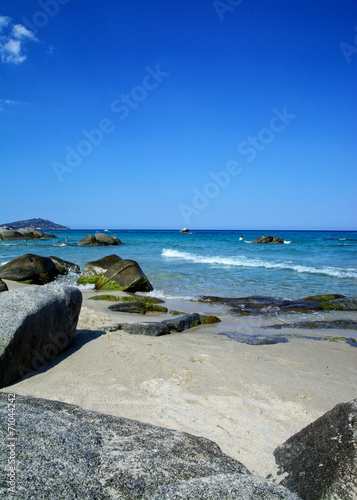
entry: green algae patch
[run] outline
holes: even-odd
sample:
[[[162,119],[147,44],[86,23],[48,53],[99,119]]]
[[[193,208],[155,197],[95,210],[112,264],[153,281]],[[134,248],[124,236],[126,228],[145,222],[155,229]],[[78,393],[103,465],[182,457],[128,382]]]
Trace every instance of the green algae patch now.
[[[100,277],[101,276],[89,276],[87,277],[79,277],[77,281],[77,284],[85,285],[86,284],[93,284],[95,285],[97,281]]]
[[[191,322],[189,326],[189,328],[193,328],[202,324],[201,323],[199,320],[194,320],[196,321]]]
[[[145,303],[146,308],[146,312],[156,312],[162,314],[169,312],[167,311],[169,310],[165,307],[155,304]]]
[[[19,283],[26,284],[34,284],[34,281],[30,279],[29,280],[19,281]]]
[[[186,313],[175,310],[171,310],[170,313],[170,314],[175,316],[176,315],[181,315],[186,314]]]
[[[217,323],[222,321],[217,317],[213,315],[201,315],[201,322],[203,325],[206,324],[212,324]]]
[[[114,281],[109,279],[104,276],[100,276],[95,283],[95,289],[98,290],[100,289],[105,290],[113,291],[114,290],[124,291],[129,287],[124,287],[119,285]]]
[[[116,296],[107,294],[105,295],[100,295],[89,297],[88,300],[95,300],[112,301],[120,301],[120,298]]]

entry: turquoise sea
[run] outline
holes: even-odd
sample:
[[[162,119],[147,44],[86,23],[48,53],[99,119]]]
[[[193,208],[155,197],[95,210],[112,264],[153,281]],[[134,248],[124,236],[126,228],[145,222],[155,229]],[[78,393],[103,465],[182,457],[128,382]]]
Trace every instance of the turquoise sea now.
[[[43,240],[0,242],[0,264],[26,253],[32,253],[44,256],[53,255],[78,264],[82,269],[86,262],[114,253],[123,258],[136,260],[154,286],[154,295],[169,298],[196,298],[201,295],[212,295],[224,297],[240,297],[258,295],[292,299],[322,293],[337,293],[349,296],[357,296],[357,232],[294,231],[196,231],[192,234],[182,234],[174,230],[106,230],[106,234],[117,236],[124,244],[119,246],[97,247],[82,247],[75,244],[85,236],[105,229],[87,230],[54,231],[58,239]],[[270,245],[251,244],[252,240],[264,234],[277,235],[284,238],[286,244]],[[74,285],[78,275],[73,274],[59,279]],[[67,235],[69,244],[64,244]]]

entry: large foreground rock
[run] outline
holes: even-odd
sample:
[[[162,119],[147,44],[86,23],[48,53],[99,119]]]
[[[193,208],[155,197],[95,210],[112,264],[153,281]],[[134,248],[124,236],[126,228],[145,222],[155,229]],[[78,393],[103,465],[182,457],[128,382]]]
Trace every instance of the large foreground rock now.
[[[88,262],[84,267],[82,273],[81,271],[81,276],[95,276],[103,274],[112,266],[118,262],[122,260],[120,257],[114,254],[112,254],[95,261]]]
[[[115,282],[122,287],[126,287],[126,292],[149,292],[153,290],[153,288],[151,284],[136,261],[126,259],[122,259],[112,266],[109,269],[104,275],[107,279]]]
[[[352,500],[357,499],[357,399],[351,402],[339,404],[330,411],[289,439],[274,451],[275,458],[279,468],[280,474],[287,474],[280,483],[307,500],[329,499]]]
[[[78,245],[90,246],[111,245],[118,245],[123,243],[117,238],[118,237],[108,235],[104,233],[97,233],[93,236],[89,235],[78,242]]]
[[[38,369],[67,348],[72,345],[82,301],[82,294],[77,288],[67,286],[63,287],[48,286],[44,287],[29,287],[12,290],[0,294],[0,387],[6,386]]]
[[[11,449],[0,454],[0,497],[9,500],[15,499],[29,500],[34,498],[67,500],[77,498],[82,500],[135,499],[172,499],[177,498],[196,499],[297,499],[298,497],[282,487],[264,479],[255,477],[239,462],[223,454],[217,445],[207,439],[130,420],[102,414],[59,402],[15,395],[16,441],[14,448],[16,459],[16,479],[13,495],[8,459]],[[9,436],[7,424],[9,403],[15,397],[3,392],[0,396],[0,439],[5,443]]]
[[[0,278],[16,281],[28,281],[32,284],[44,284],[53,281],[59,272],[51,258],[41,256],[33,254],[26,254],[12,260],[0,267]]]

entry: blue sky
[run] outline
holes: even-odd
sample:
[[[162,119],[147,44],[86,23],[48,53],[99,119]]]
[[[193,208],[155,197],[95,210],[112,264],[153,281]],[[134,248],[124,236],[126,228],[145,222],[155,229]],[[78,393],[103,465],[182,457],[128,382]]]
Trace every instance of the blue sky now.
[[[0,52],[1,60],[0,95],[2,188],[0,223],[36,217],[43,217],[74,228],[124,228],[267,229],[356,229],[357,143],[357,5],[354,0],[324,1],[291,0],[224,0],[185,2],[177,0],[115,0],[2,0],[0,16]]]

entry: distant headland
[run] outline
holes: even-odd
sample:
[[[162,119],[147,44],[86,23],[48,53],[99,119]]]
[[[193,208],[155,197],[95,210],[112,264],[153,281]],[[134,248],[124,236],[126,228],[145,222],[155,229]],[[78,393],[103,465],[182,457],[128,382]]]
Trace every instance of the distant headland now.
[[[38,218],[33,218],[33,219],[17,221],[16,222],[1,224],[1,226],[5,226],[13,229],[28,228],[32,228],[38,230],[50,231],[57,230],[55,231],[62,230],[69,230],[70,228],[53,222],[46,219]]]

